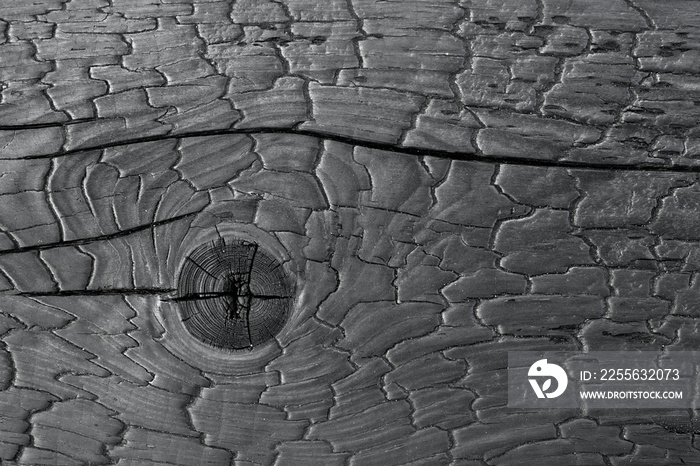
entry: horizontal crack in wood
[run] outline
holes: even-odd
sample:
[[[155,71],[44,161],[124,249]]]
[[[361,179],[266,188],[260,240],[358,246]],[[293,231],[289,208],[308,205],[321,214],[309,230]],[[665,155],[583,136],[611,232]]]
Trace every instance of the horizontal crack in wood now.
[[[592,163],[576,161],[535,159],[523,157],[488,155],[480,155],[469,152],[459,152],[402,146],[337,135],[323,131],[269,128],[250,128],[237,130],[221,130],[181,133],[176,135],[154,136],[136,138],[83,148],[42,155],[21,157],[20,159],[41,159],[61,157],[85,152],[142,143],[174,139],[183,139],[208,136],[239,135],[286,134],[313,137],[360,147],[416,156],[427,156],[444,159],[527,166],[542,167],[574,168],[607,171],[611,170],[630,171],[684,173],[700,173],[700,166],[680,165],[664,165],[617,163]],[[20,128],[11,128],[15,130]]]

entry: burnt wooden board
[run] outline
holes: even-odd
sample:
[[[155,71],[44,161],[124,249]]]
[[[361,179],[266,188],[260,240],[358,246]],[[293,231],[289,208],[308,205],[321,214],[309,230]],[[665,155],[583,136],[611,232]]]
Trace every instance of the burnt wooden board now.
[[[699,348],[700,174],[700,2],[684,0],[583,0],[343,1],[0,0],[0,458],[10,464],[235,464],[239,465],[544,464],[700,464],[697,410],[561,410],[522,412],[506,408],[507,352],[519,350],[694,350]]]

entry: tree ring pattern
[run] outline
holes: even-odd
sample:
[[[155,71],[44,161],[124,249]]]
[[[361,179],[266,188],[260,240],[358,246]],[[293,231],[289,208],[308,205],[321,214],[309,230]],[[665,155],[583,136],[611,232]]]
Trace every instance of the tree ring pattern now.
[[[294,298],[293,287],[286,275],[282,263],[262,249],[254,242],[237,239],[221,239],[201,245],[187,256],[180,270],[177,289],[179,306],[182,322],[189,333],[201,341],[215,347],[233,350],[251,348],[262,344],[274,338],[283,327],[291,310]]]

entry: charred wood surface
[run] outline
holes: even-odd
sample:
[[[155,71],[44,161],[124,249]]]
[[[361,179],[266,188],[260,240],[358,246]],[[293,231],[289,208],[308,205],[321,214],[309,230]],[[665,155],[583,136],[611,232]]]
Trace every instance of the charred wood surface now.
[[[700,273],[700,3],[686,0],[583,0],[343,1],[0,0],[0,458],[10,464],[347,465],[700,464],[697,410],[563,410],[523,413],[506,408],[508,350],[699,350]]]

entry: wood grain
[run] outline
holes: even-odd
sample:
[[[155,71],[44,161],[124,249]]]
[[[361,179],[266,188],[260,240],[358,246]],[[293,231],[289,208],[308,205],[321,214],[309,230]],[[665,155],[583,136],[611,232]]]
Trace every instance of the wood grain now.
[[[562,410],[524,413],[507,408],[507,352],[559,350],[697,350],[700,227],[698,66],[700,17],[696,2],[684,0],[532,0],[328,1],[294,0],[0,1],[0,458],[9,464],[150,464],[323,465],[694,464],[700,462],[697,410]],[[223,238],[253,242],[276,258],[295,295],[284,326],[268,341],[249,349],[229,350],[203,342],[186,329],[178,299],[182,265],[192,251]]]

